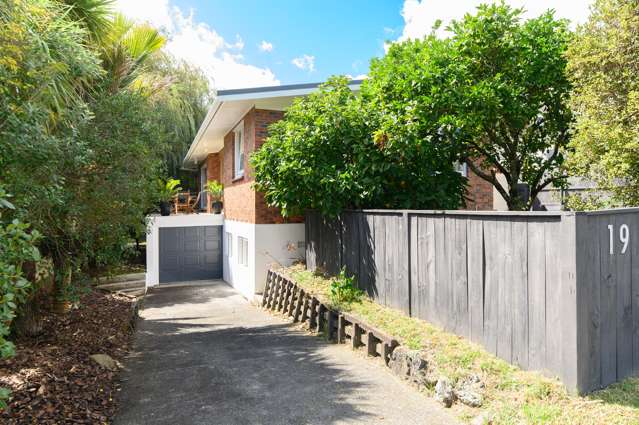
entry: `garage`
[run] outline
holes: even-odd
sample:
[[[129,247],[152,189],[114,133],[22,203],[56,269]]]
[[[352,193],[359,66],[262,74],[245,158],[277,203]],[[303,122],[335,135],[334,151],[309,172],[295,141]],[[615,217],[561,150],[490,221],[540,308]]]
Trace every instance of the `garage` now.
[[[201,214],[159,216],[155,215],[150,217],[147,234],[147,255],[146,286],[151,287],[160,284],[195,281],[218,280],[223,278],[222,239],[224,220],[222,214]]]
[[[190,227],[169,227],[159,229],[159,243],[160,247],[159,260],[159,284],[174,282],[190,281],[222,278],[222,226],[192,226]]]

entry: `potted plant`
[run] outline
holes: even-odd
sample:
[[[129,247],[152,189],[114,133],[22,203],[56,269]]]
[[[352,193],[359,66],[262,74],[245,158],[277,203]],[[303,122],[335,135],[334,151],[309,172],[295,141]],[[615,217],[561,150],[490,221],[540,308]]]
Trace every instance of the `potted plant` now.
[[[213,212],[216,214],[220,214],[223,206],[222,199],[224,188],[222,184],[215,180],[210,180],[205,184],[205,189],[210,196],[210,200],[212,203]]]
[[[180,180],[174,179],[169,179],[165,181],[162,179],[158,179],[158,198],[160,202],[160,211],[162,216],[166,216],[170,215],[171,210],[170,205],[170,201],[183,189],[179,186],[180,184]]]

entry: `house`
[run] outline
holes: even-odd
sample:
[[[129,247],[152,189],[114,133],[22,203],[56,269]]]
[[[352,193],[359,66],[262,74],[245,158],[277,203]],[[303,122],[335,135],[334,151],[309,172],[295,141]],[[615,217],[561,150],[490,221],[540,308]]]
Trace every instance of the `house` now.
[[[283,117],[285,109],[298,97],[307,95],[316,90],[319,84],[298,84],[279,86],[228,90],[219,91],[183,161],[183,167],[198,172],[201,187],[209,180],[219,180],[224,186],[224,213],[221,236],[221,262],[223,279],[248,298],[262,291],[268,267],[273,263],[288,265],[297,259],[303,259],[305,252],[305,231],[302,217],[286,219],[280,215],[278,209],[266,206],[263,194],[253,189],[254,177],[248,163],[249,155],[256,150],[265,142],[269,125]],[[182,255],[178,251],[198,237],[194,228],[183,235],[174,227],[173,244],[175,250],[159,248],[172,263],[204,264],[216,269],[218,263],[210,258],[214,251],[194,255],[190,258],[177,258]],[[469,177],[469,192],[468,209],[492,209],[493,197],[492,186],[462,166],[459,171]],[[189,224],[194,226],[207,218],[202,214],[196,219],[165,217],[156,219],[156,226],[163,220],[172,222],[182,220],[180,226]],[[359,90],[361,80],[352,80],[349,85],[355,91]],[[209,242],[203,244],[214,246],[214,233],[209,232]],[[156,264],[164,258],[156,253],[151,261]],[[156,274],[150,281],[150,285],[160,283]],[[203,197],[201,207],[205,209],[208,201]],[[201,271],[187,276],[197,276]]]

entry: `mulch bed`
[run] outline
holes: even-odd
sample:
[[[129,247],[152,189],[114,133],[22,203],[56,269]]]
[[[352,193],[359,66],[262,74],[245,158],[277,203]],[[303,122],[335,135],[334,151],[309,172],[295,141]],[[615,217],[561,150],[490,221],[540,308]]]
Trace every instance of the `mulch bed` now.
[[[0,414],[0,424],[47,424],[78,423],[97,424],[108,423],[115,411],[116,394],[119,390],[117,379],[118,372],[111,371],[99,365],[88,357],[94,354],[106,354],[121,362],[128,351],[132,333],[132,298],[95,291],[82,296],[80,307],[65,315],[50,314],[46,316],[44,330],[38,337],[16,340],[17,356],[0,362],[0,386],[11,388],[12,394],[8,408]]]

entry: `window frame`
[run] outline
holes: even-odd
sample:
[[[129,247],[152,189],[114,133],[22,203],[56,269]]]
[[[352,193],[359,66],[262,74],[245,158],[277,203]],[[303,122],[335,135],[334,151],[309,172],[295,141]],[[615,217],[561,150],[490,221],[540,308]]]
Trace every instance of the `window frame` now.
[[[231,258],[233,255],[233,236],[231,232],[225,232],[226,236],[226,253],[227,257]]]
[[[244,131],[244,127],[243,122],[240,122],[233,131],[234,135],[234,179],[238,179],[244,177],[244,160],[245,156]]]
[[[238,256],[237,254],[238,260],[238,264],[243,266],[248,267],[248,238],[238,235],[237,240],[238,238]]]

